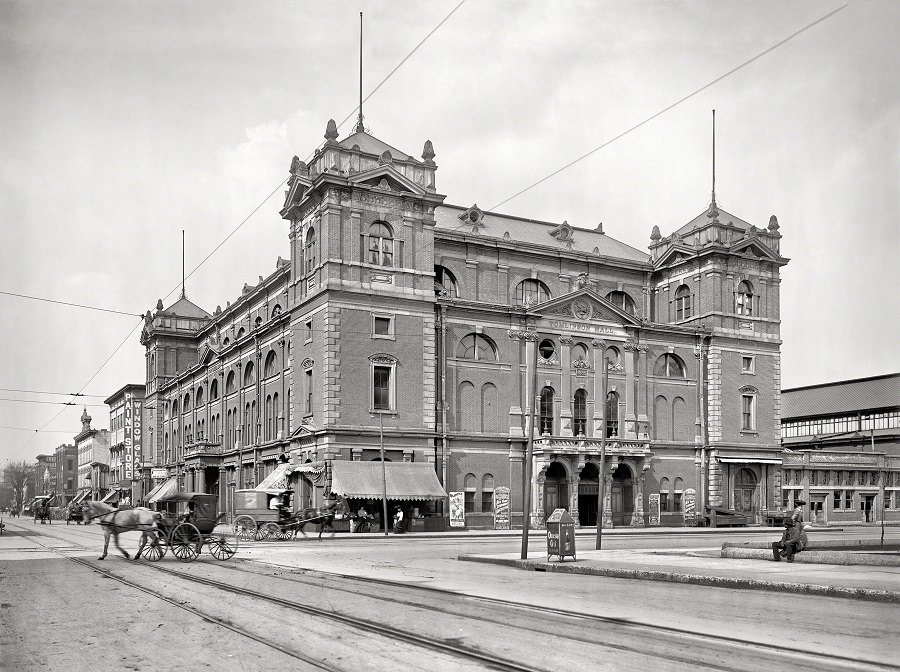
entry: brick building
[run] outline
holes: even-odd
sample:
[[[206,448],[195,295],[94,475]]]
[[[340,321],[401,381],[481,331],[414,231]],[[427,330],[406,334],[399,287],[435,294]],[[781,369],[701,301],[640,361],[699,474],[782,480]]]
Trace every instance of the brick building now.
[[[55,503],[59,506],[65,506],[76,496],[77,472],[77,451],[74,444],[61,444],[54,449],[57,490],[58,497]]]
[[[110,408],[109,491],[103,501],[112,504],[129,504],[139,499],[147,490],[143,475],[143,458],[141,448],[145,386],[141,384],[127,384],[104,401]]]
[[[760,229],[712,205],[665,238],[652,226],[648,255],[603,232],[447,204],[436,188],[434,150],[426,141],[420,161],[359,129],[340,142],[332,120],[309,166],[294,157],[281,216],[288,224],[291,259],[278,261],[274,272],[211,315],[182,296],[173,306],[147,314],[141,339],[147,352],[146,446],[150,445],[158,481],[175,476],[181,488],[219,493],[223,510],[230,506],[231,491],[254,486],[273,473],[282,454],[289,458],[299,504],[314,503],[331,490],[345,463],[378,461],[382,445],[388,461],[430,463],[447,492],[463,492],[468,526],[491,526],[494,488],[509,487],[512,521],[521,524],[526,449],[533,406],[536,419],[531,488],[532,519],[538,526],[554,508],[567,507],[579,525],[596,525],[600,477],[606,486],[605,525],[681,524],[686,509],[711,505],[736,509],[760,521],[766,509],[781,505],[779,269],[789,261],[781,255],[777,219]],[[419,513],[447,514],[443,504],[420,501]],[[601,440],[605,440],[606,462],[600,465]]]

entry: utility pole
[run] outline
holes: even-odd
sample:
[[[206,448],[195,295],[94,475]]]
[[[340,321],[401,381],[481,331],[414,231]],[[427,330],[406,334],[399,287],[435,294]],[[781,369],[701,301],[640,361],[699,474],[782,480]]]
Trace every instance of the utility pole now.
[[[596,550],[602,550],[602,533],[605,497],[605,475],[606,467],[605,463],[607,419],[608,361],[606,357],[606,349],[604,343],[601,367],[601,398],[602,418],[600,452],[600,460],[597,521]]]
[[[532,371],[529,396],[530,401],[529,430],[525,460],[523,496],[523,528],[521,546],[521,559],[527,559],[528,549],[528,539],[530,524],[531,490],[532,469],[534,436],[536,419],[537,375],[538,354],[537,333],[533,332],[526,335],[526,351],[529,343],[533,349]]]

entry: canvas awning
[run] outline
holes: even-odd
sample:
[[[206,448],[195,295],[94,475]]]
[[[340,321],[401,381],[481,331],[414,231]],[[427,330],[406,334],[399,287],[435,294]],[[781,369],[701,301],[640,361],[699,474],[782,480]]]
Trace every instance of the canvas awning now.
[[[347,498],[364,499],[381,499],[385,488],[387,499],[408,501],[441,500],[448,496],[437,478],[433,463],[384,463],[384,482],[382,475],[382,463],[378,461],[334,461],[331,468],[332,474],[331,492]]]
[[[768,464],[782,464],[782,460],[780,457],[770,456],[738,455],[728,455],[724,456],[720,455],[717,458],[719,462],[728,463]]]
[[[70,505],[78,504],[86,498],[90,494],[91,490],[83,490],[77,494],[70,503]]]
[[[114,490],[100,500],[103,503],[113,504],[119,501],[120,494],[120,490]]]
[[[177,476],[173,476],[154,488],[146,497],[148,503],[154,503],[165,497],[169,497],[178,491]]]
[[[289,476],[292,469],[292,465],[285,463],[277,465],[273,472],[267,476],[256,486],[255,490],[285,490],[289,489]]]

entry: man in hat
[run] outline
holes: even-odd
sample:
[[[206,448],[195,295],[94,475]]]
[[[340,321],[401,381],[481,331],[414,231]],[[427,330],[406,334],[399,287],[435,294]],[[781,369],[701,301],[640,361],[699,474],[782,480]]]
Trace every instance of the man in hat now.
[[[798,552],[802,550],[803,544],[799,525],[795,525],[792,519],[786,519],[784,522],[785,529],[780,541],[772,543],[773,558],[777,563],[783,556],[789,562],[793,562],[793,556]]]

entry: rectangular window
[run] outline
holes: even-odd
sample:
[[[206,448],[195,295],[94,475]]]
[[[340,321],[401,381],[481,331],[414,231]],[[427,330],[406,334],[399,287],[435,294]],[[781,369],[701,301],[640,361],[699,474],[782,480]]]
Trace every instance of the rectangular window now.
[[[666,513],[670,511],[669,502],[669,495],[668,491],[660,491],[660,513]]]
[[[790,493],[786,490],[782,490],[782,497],[781,508],[786,511],[789,507],[789,499]]]
[[[832,508],[835,510],[841,509],[842,495],[842,491],[836,489],[833,493],[833,503]]]
[[[481,511],[484,513],[491,513],[493,510],[493,491],[482,491],[482,495],[481,500],[482,506]]]
[[[465,513],[475,513],[475,491],[466,491],[464,494],[464,507]]]
[[[682,512],[682,492],[674,492],[674,501],[673,512]]]
[[[378,337],[389,337],[393,336],[393,321],[390,317],[378,316],[373,316],[373,336]]]
[[[307,414],[312,414],[313,410],[312,404],[313,402],[313,371],[310,369],[305,372],[306,392],[306,408],[305,410]]]
[[[305,342],[311,342],[313,339],[313,324],[312,320],[305,321]]]
[[[756,427],[756,399],[755,395],[749,394],[744,394],[742,397],[742,414],[741,427],[742,431],[755,431]]]
[[[751,355],[742,355],[742,373],[751,374],[755,373],[755,357]]]
[[[391,410],[391,367],[387,366],[373,366],[373,401],[375,410]]]
[[[843,508],[847,509],[851,509],[852,499],[852,491],[848,490],[844,490],[844,506]]]

